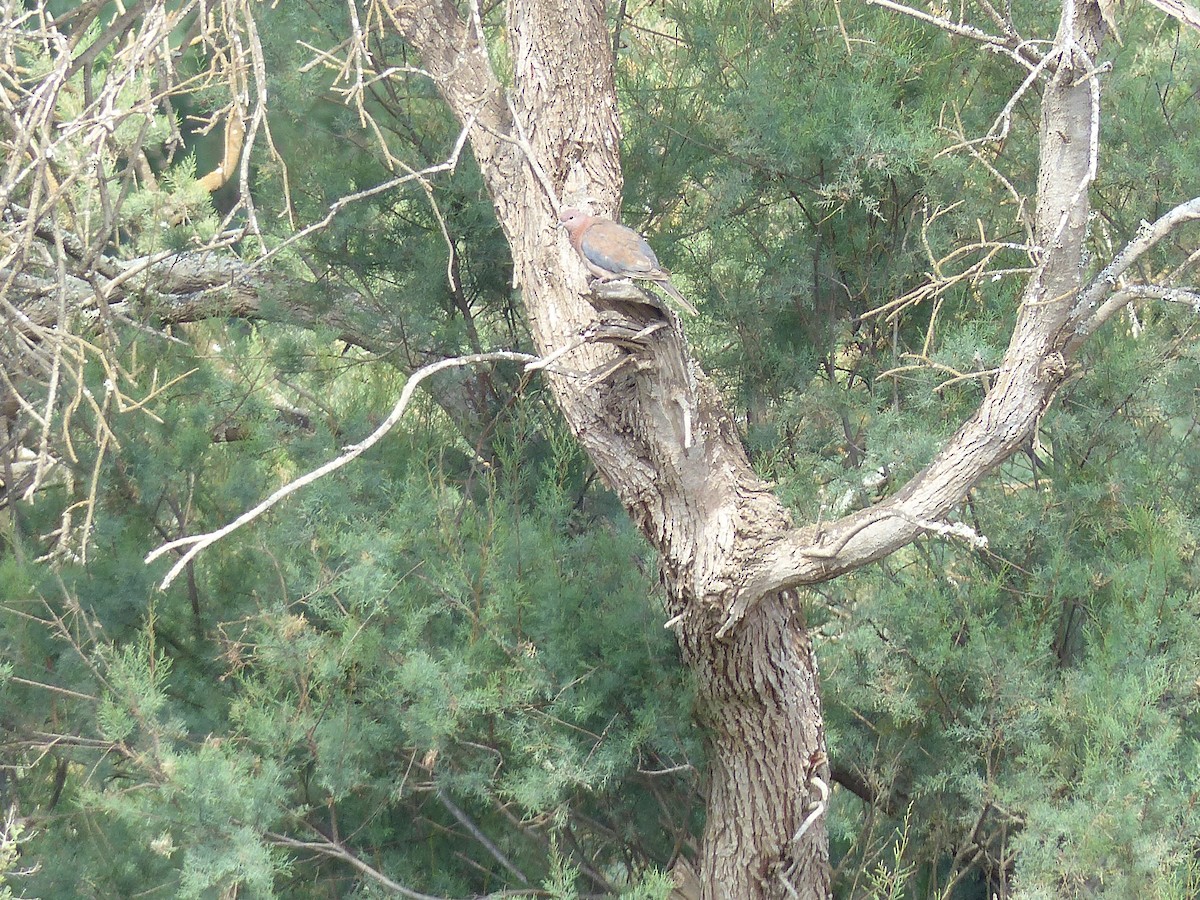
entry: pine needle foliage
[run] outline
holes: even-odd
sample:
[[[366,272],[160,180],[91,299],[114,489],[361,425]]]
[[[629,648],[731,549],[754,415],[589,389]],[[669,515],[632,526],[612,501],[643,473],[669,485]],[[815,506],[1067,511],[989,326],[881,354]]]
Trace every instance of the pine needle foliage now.
[[[276,151],[255,148],[248,171],[266,238],[236,247],[246,261],[273,251],[257,315],[171,326],[105,318],[78,394],[103,398],[109,378],[169,386],[145,406],[99,422],[97,407],[78,402],[52,477],[31,497],[9,501],[0,524],[0,897],[391,897],[396,886],[449,898],[512,890],[664,900],[702,832],[704,750],[692,723],[692,695],[657,599],[655,562],[537,386],[499,365],[468,385],[436,380],[399,430],[361,459],[203,553],[166,593],[144,554],[163,541],[216,528],[379,424],[411,370],[432,359],[499,346],[527,348],[505,245],[471,159],[424,191],[412,184],[346,205],[327,227],[293,244],[291,223],[319,220],[339,198],[445,158],[459,133],[430,83],[411,72],[377,83],[356,110],[307,46],[336,47],[345,35],[345,4],[257,5]],[[1200,588],[1197,584],[1199,368],[1193,308],[1146,301],[1099,335],[1028,446],[971,495],[960,516],[989,540],[984,550],[932,538],[801,598],[818,643],[834,788],[828,814],[838,898],[1195,898],[1200,895]],[[696,353],[721,382],[759,470],[808,521],[867,505],[921,468],[987,389],[1016,313],[1036,152],[1036,96],[1012,104],[1010,133],[978,157],[946,149],[988,132],[1024,77],[1001,58],[869,5],[705,2],[628,8],[618,30],[628,222],[643,229],[705,315],[687,325]],[[1200,185],[1197,41],[1140,7],[1125,12],[1109,78],[1088,266],[1094,269],[1138,228]],[[204,245],[224,228],[231,198],[194,191],[221,151],[195,117],[216,114],[220,98],[202,85],[120,131],[109,171],[134,144],[148,146],[157,177],[126,192],[108,235],[84,234],[119,259]],[[113,57],[102,53],[64,91],[63,121],[104,78]],[[1052,34],[1055,11],[1041,3],[1012,11],[1023,33]],[[497,61],[507,57],[498,8],[483,11]],[[165,87],[146,72],[122,99],[133,106]],[[31,80],[49,65],[32,38],[21,56]],[[406,65],[405,47],[382,35],[372,55]],[[1145,260],[1164,268],[1192,250],[1181,240]],[[104,200],[79,188],[71,199],[80,222]],[[939,260],[945,290],[920,294]]]

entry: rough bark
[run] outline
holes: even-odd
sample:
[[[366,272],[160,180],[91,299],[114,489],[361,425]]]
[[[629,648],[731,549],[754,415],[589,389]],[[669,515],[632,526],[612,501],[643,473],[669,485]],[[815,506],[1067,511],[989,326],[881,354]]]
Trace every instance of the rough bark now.
[[[602,212],[615,213],[620,188],[619,131],[603,2],[511,0],[507,9],[513,86],[507,95],[490,67],[478,27],[462,20],[450,4],[392,1],[393,21],[417,51],[459,119],[472,126],[470,139],[511,246],[516,276],[538,350],[547,355],[587,337],[547,376],[564,415],[600,472],[662,557],[663,577],[684,660],[698,678],[702,721],[711,737],[713,760],[700,877],[703,898],[821,898],[829,895],[828,844],[817,799],[828,778],[815,660],[789,588],[830,578],[878,559],[941,524],[973,484],[1025,442],[1066,372],[1064,327],[1079,281],[1090,167],[1094,80],[1086,77],[1103,27],[1094,4],[1069,4],[1061,27],[1044,104],[1037,233],[1042,249],[1039,270],[1025,291],[1014,335],[995,386],[977,413],[923,472],[883,504],[821,527],[796,528],[779,500],[756,478],[714,386],[692,363],[678,323],[632,340],[654,311],[588,295],[583,271],[556,225],[556,202],[588,196]]]
[[[446,102],[464,125],[512,250],[515,277],[539,353],[557,356],[546,377],[566,420],[638,526],[660,553],[671,624],[699,687],[700,717],[712,740],[713,760],[699,884],[704,898],[822,898],[830,892],[822,797],[829,780],[814,656],[791,589],[837,576],[886,556],[922,534],[938,533],[971,486],[1028,440],[1083,340],[1119,308],[1115,277],[1174,225],[1152,228],[1083,292],[1081,261],[1098,116],[1096,57],[1104,27],[1098,6],[1090,0],[1068,1],[1045,74],[1036,221],[1039,267],[1023,293],[1013,337],[993,387],[975,414],[921,473],[884,502],[833,522],[798,528],[766,484],[755,476],[716,388],[693,363],[677,320],[614,290],[590,295],[582,268],[556,224],[558,202],[589,198],[598,212],[617,213],[621,179],[613,52],[603,0],[507,0],[510,72],[496,72],[479,21],[479,5],[437,0],[387,0],[394,27],[419,54]],[[160,310],[177,322],[204,314],[195,304],[212,297],[210,283],[191,288],[185,281],[194,258],[182,257],[152,274]],[[229,275],[226,314],[263,314],[257,290]],[[32,298],[25,312],[36,318],[39,287],[14,272],[0,275]],[[1200,218],[1196,200],[1159,221]],[[1037,51],[1024,43],[1013,57],[1029,61]]]
[[[556,198],[549,195],[536,166],[564,200],[587,195],[603,211],[615,213],[620,190],[619,141],[612,59],[602,2],[563,3],[523,0],[509,4],[508,31],[515,71],[507,100],[492,71],[460,61],[481,59],[477,34],[446,5],[392,3],[394,20],[463,122],[474,123],[470,139],[512,248],[516,278],[539,352],[547,355],[590,338],[561,357],[548,379],[565,417],[600,471],[663,557],[664,578],[685,661],[698,675],[704,720],[710,731],[714,756],[701,874],[704,897],[784,897],[786,877],[802,898],[828,895],[827,851],[823,819],[812,823],[795,847],[791,841],[809,812],[811,777],[827,780],[814,659],[791,596],[778,593],[758,604],[744,626],[726,640],[716,638],[744,558],[754,553],[762,537],[791,527],[786,511],[752,470],[716,389],[692,364],[677,323],[635,341],[631,337],[660,318],[654,308],[613,298],[590,305],[585,277],[556,221]]]

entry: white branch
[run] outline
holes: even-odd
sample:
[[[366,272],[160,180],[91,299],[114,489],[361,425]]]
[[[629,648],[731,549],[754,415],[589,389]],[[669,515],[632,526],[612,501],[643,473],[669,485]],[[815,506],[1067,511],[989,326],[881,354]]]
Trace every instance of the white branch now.
[[[1029,48],[1028,42],[1018,42],[1011,39],[991,34],[974,26],[952,20],[943,16],[932,14],[908,5],[888,0],[867,0],[870,4],[894,11],[934,25],[950,33],[965,37],[985,44],[988,48],[1009,56],[1022,66],[1028,69],[1034,64],[1020,54],[1020,50]]]
[[[424,183],[427,176],[446,171],[452,172],[456,169],[458,160],[464,148],[474,121],[473,116],[466,123],[460,132],[450,155],[446,160],[419,170],[411,170],[405,174],[388,180],[380,184],[340,198],[329,206],[328,212],[322,219],[305,227],[255,260],[254,265],[258,267],[287,247],[307,236],[328,226],[334,218],[343,208],[352,203],[392,189],[413,180],[418,180]]]
[[[1148,0],[1152,5],[1187,26],[1200,31],[1200,12],[1182,0]]]
[[[819,800],[812,805],[812,810],[798,829],[791,839],[793,843],[798,842],[821,814],[825,811],[829,797],[829,789],[824,780],[815,775],[810,780],[811,785],[817,788],[819,795]]]
[[[170,570],[159,585],[160,590],[165,590],[188,564],[203,550],[259,516],[290,494],[351,462],[380,440],[401,420],[416,388],[423,380],[445,369],[488,362],[505,360],[523,362],[530,368],[539,362],[539,356],[512,351],[495,351],[446,359],[423,367],[410,376],[390,414],[379,427],[361,442],[346,447],[341,455],[278,489],[266,499],[222,528],[206,534],[189,536],[172,541],[157,548],[147,555],[144,562],[148,564],[168,552],[185,546],[190,547]]]
[[[1136,295],[1127,289],[1121,290],[1105,299],[1117,286],[1122,275],[1141,257],[1179,226],[1188,222],[1200,220],[1200,196],[1176,206],[1153,223],[1143,222],[1135,236],[1081,293],[1080,298],[1071,312],[1071,321],[1077,322],[1075,332],[1067,346],[1068,354],[1106,322]]]

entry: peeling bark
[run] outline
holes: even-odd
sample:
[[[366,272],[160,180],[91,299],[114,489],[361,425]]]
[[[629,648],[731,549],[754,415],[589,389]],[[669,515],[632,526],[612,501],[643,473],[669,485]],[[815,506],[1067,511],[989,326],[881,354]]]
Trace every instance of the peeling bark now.
[[[780,502],[754,474],[716,388],[692,362],[677,322],[631,344],[620,341],[653,319],[651,307],[619,309],[628,327],[614,326],[613,305],[586,294],[582,270],[555,225],[556,198],[548,195],[541,172],[562,198],[595,197],[600,212],[615,213],[620,186],[619,133],[603,2],[511,0],[507,9],[514,85],[507,99],[494,73],[484,66],[480,37],[445,4],[392,1],[395,20],[434,76],[445,99],[464,123],[474,122],[471,141],[513,252],[516,277],[539,352],[549,354],[589,334],[591,340],[561,358],[577,376],[548,375],[562,412],[604,479],[660,554],[670,610],[685,662],[696,675],[713,758],[700,878],[703,898],[821,898],[829,895],[828,849],[818,790],[828,779],[814,654],[789,588],[832,578],[881,558],[926,532],[939,529],[975,482],[1023,445],[1065,376],[1069,313],[1080,288],[1080,263],[1092,168],[1096,83],[1090,72],[1103,28],[1095,3],[1068,3],[1056,43],[1044,103],[1036,236],[1042,248],[1039,269],[1024,292],[1017,325],[994,387],[977,411],[922,473],[885,502],[823,526],[796,528]]]
[[[546,174],[559,197],[591,196],[600,210],[615,213],[620,192],[619,137],[613,69],[602,2],[559,3],[521,0],[508,4],[508,27],[514,65],[512,92],[502,106],[500,86],[492,73],[457,61],[480,58],[476,35],[445,6],[392,3],[393,15],[462,122],[472,123],[472,109],[510,109],[508,140],[498,140],[492,126],[475,121],[470,139],[513,251],[515,273],[538,351],[546,356],[589,335],[591,339],[563,356],[548,380],[566,419],[636,523],[663,555],[663,574],[685,661],[698,675],[704,722],[711,732],[714,757],[701,877],[703,898],[784,897],[784,878],[804,897],[827,897],[829,876],[824,822],[816,820],[793,847],[792,838],[810,812],[810,781],[814,775],[827,781],[815,662],[791,595],[778,593],[760,603],[730,640],[716,639],[746,559],[764,548],[763,537],[791,528],[786,510],[753,471],[715,386],[692,364],[677,320],[639,341],[629,337],[663,320],[654,306],[588,296],[584,273],[557,224],[556,198],[548,194],[537,169]]]
[[[512,73],[495,71],[479,21],[463,17],[451,0],[387,0],[392,26],[416,49],[442,96],[464,126],[512,251],[514,273],[537,349],[543,356],[561,353],[545,377],[567,421],[598,470],[661,557],[670,624],[699,687],[699,714],[714,751],[698,883],[705,899],[827,898],[830,877],[822,795],[829,782],[815,658],[792,589],[833,578],[884,557],[923,534],[940,532],[972,486],[1026,442],[1067,373],[1070,359],[1086,337],[1113,312],[1106,282],[1082,289],[1081,264],[1099,106],[1095,61],[1105,27],[1097,5],[1089,0],[1067,3],[1046,71],[1035,236],[1040,249],[1039,267],[1024,291],[1012,338],[993,387],[977,410],[926,468],[890,498],[834,522],[796,527],[786,509],[754,472],[716,387],[692,361],[679,321],[638,294],[624,297],[618,285],[590,294],[583,268],[556,223],[559,203],[588,196],[599,213],[617,213],[621,178],[613,51],[603,0],[507,0],[507,27]],[[188,321],[209,314],[217,296],[229,315],[265,316],[258,288],[230,262],[211,266],[199,256],[183,256],[148,268],[138,284],[154,286],[149,309],[163,321]],[[39,297],[61,299],[58,285],[39,286],[27,273],[0,273],[26,297],[20,312],[47,325],[62,306],[39,305]],[[61,287],[81,307],[94,296],[93,286],[82,281]],[[371,347],[371,337],[346,320],[347,339]],[[1194,202],[1176,213],[1179,221],[1200,216]],[[110,294],[109,305],[125,302],[124,294]],[[304,322],[303,304],[289,312]]]
[[[680,640],[684,660],[698,677],[701,722],[707,729],[713,756],[706,827],[702,844],[702,898],[825,897],[829,895],[828,848],[823,817],[818,816],[797,842],[793,839],[810,813],[820,813],[818,783],[829,785],[815,658],[802,622],[797,620],[795,596],[787,593],[764,599],[729,640],[715,640],[713,627],[681,627]]]

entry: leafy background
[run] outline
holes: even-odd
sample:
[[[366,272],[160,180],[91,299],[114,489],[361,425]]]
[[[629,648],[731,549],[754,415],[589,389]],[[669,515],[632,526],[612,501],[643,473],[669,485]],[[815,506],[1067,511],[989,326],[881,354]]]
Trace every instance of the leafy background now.
[[[657,591],[655,562],[536,384],[498,366],[486,418],[469,420],[426,398],[384,444],[204,553],[166,593],[154,587],[168,564],[141,562],[162,541],[221,526],[288,479],[311,469],[379,424],[415,363],[483,348],[528,348],[504,243],[471,160],[433,186],[454,256],[421,190],[393,190],[347,206],[328,227],[275,257],[283,312],[295,279],[323,273],[314,297],[334,314],[345,291],[367,299],[355,312],[381,347],[350,346],[335,329],[223,318],[177,328],[174,342],[118,322],[106,350],[136,379],[179,380],[143,413],[113,416],[111,444],[100,448],[81,408],[71,458],[43,491],[6,507],[0,529],[0,798],[10,814],[0,888],[25,897],[389,896],[389,881],[441,897],[526,888],[565,898],[600,893],[666,898],[673,861],[692,856],[702,827],[705,751]],[[1200,897],[1199,673],[1196,558],[1198,390],[1194,309],[1145,303],[1096,338],[1031,443],[969,497],[962,516],[990,540],[983,550],[932,538],[801,597],[816,638],[835,787],[829,815],[837,897]],[[926,283],[932,261],[980,239],[1021,243],[1034,179],[1037,96],[1016,102],[1009,136],[983,151],[990,168],[954,145],[986,133],[1024,78],[1008,62],[930,28],[859,4],[707,3],[630,7],[618,33],[627,221],[646,232],[704,315],[687,326],[696,353],[721,384],[757,466],[805,520],[869,503],[920,469],[987,388],[986,370],[1001,356],[1022,275],[961,279],[935,300],[880,309]],[[1197,192],[1197,41],[1142,6],[1124,12],[1106,92],[1089,266],[1101,265],[1146,220]],[[333,47],[347,31],[345,8],[315,3],[257,7],[273,102],[270,122],[298,222],[319,220],[334,200],[390,177],[375,135],[338,95],[302,43]],[[120,253],[131,255],[211,237],[232,198],[188,192],[220,155],[219,137],[185,129],[187,147],[123,208]],[[417,168],[445,158],[458,133],[427,81],[395,75],[368,96],[391,153]],[[277,242],[288,237],[282,165],[260,147],[253,160],[255,203]],[[65,511],[84,500],[96,470],[93,527],[77,553],[46,555]],[[1023,34],[1051,35],[1057,12],[1039,3],[1015,11]],[[179,120],[213,109],[220,98],[201,89],[180,98]],[[403,61],[404,47],[383,35],[372,49],[381,61]],[[1028,264],[1018,250],[1002,250],[989,263],[994,271]],[[153,226],[166,206],[189,210],[167,231]],[[151,120],[148,141],[167,141],[166,120]],[[97,363],[87,375],[98,395],[109,373]],[[1169,266],[1182,243],[1146,265]]]

